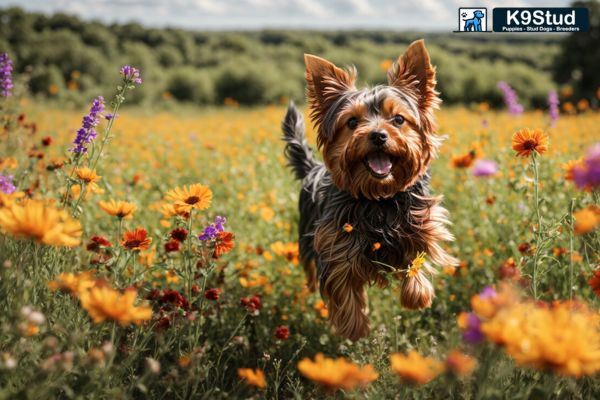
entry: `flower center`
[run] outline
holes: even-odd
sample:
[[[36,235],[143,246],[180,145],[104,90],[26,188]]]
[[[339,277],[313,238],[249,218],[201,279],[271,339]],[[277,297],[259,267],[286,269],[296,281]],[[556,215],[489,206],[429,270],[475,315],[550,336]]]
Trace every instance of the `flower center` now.
[[[184,201],[188,204],[191,205],[198,203],[200,199],[198,196],[190,196]]]
[[[535,140],[529,139],[523,143],[523,148],[526,150],[535,150],[537,146],[537,142]]]
[[[139,247],[139,246],[141,243],[141,241],[136,239],[132,239],[134,240],[129,240],[125,243],[125,247],[130,248],[132,248]]]

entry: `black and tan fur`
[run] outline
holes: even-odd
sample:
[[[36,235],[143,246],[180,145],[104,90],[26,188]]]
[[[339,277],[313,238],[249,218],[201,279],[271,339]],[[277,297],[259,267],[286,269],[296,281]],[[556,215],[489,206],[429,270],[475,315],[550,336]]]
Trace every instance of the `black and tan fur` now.
[[[440,102],[435,89],[435,74],[422,40],[413,43],[388,72],[389,85],[357,90],[354,84],[357,72],[343,70],[323,59],[309,55],[305,56],[306,67],[307,93],[312,119],[318,130],[317,143],[323,154],[323,163],[316,160],[305,138],[303,117],[292,103],[282,124],[286,144],[285,153],[297,179],[302,180],[303,185],[300,195],[300,255],[306,272],[308,286],[314,290],[318,285],[328,308],[331,322],[339,334],[354,340],[369,334],[365,286],[374,284],[387,285],[383,272],[391,267],[396,276],[402,280],[401,303],[408,308],[429,307],[435,293],[428,277],[435,271],[429,264],[413,277],[406,277],[406,269],[418,252],[424,251],[431,262],[437,265],[456,265],[456,260],[443,249],[440,243],[454,239],[447,229],[447,212],[440,204],[441,198],[429,195],[429,164],[436,156],[442,141],[435,133],[434,111]],[[372,165],[385,165],[383,172],[373,170]],[[350,233],[343,230],[345,223],[354,227]],[[374,251],[374,243],[382,246]]]

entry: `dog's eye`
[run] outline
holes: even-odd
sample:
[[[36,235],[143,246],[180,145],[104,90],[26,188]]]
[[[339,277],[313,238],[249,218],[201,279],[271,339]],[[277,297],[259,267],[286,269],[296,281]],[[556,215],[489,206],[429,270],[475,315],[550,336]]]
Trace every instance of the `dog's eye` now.
[[[348,128],[352,130],[356,129],[358,122],[357,118],[353,117],[351,117],[347,122],[347,124]]]
[[[405,121],[404,117],[401,115],[395,115],[393,119],[394,124],[398,126],[402,125]]]

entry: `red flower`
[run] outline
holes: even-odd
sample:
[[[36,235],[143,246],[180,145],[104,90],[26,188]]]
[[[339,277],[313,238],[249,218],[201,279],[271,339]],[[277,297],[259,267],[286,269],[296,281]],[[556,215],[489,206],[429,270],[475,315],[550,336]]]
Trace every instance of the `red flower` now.
[[[596,295],[596,296],[600,297],[600,268],[599,268],[594,271],[594,272],[593,276],[589,279],[588,283],[589,285],[593,290]]]
[[[207,290],[206,290],[204,295],[206,299],[211,300],[219,300],[220,295],[221,291],[219,288],[211,288]]]
[[[500,279],[519,280],[521,276],[520,270],[518,266],[512,257],[504,262],[499,269],[499,273]]]
[[[526,255],[533,255],[534,251],[534,250],[530,244],[525,242],[520,244],[519,243],[518,249],[521,254]]]
[[[187,239],[188,231],[184,228],[177,228],[170,232],[170,234],[171,238],[179,242],[183,242]]]
[[[41,142],[43,146],[47,147],[51,145],[52,141],[52,137],[48,136],[46,137],[44,137]]]
[[[229,252],[233,249],[234,245],[233,237],[233,233],[224,231],[218,233],[217,240],[214,247],[213,258],[216,259],[220,258],[223,255]]]
[[[259,295],[253,295],[255,296],[242,298],[240,301],[241,305],[245,307],[249,312],[253,312],[262,308],[262,301]]]
[[[153,290],[148,294],[147,299],[155,301],[162,305],[168,305],[185,310],[187,310],[190,308],[190,304],[188,300],[180,293],[176,290],[167,289],[162,291],[157,290]]]
[[[176,240],[169,240],[164,246],[165,250],[167,253],[171,252],[175,252],[180,250],[180,242],[179,242]]]
[[[86,246],[87,251],[98,252],[101,248],[102,247],[111,247],[111,243],[105,238],[101,236],[93,236],[90,243]]]
[[[284,325],[280,325],[282,326],[277,327],[275,331],[275,337],[281,340],[286,340],[289,338],[290,332],[288,327]]]

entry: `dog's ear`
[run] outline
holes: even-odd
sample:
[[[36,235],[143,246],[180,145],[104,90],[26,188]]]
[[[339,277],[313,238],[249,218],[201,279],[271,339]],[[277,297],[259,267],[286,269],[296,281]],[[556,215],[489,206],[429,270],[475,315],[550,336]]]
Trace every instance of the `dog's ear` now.
[[[330,106],[345,92],[354,88],[354,84],[356,73],[354,70],[347,71],[337,67],[330,62],[322,58],[305,53],[304,58],[306,66],[307,96],[311,112],[311,117],[316,124],[321,124],[326,113]]]
[[[389,85],[396,87],[413,96],[418,103],[425,129],[431,130],[433,122],[432,111],[438,107],[441,101],[435,88],[437,82],[435,68],[431,65],[429,55],[424,44],[424,40],[417,40],[412,43],[405,52],[398,59],[387,72]]]

